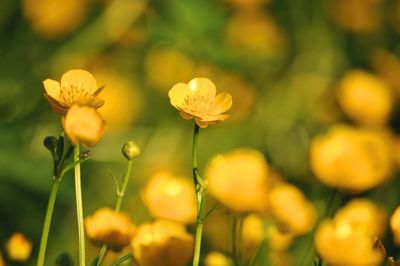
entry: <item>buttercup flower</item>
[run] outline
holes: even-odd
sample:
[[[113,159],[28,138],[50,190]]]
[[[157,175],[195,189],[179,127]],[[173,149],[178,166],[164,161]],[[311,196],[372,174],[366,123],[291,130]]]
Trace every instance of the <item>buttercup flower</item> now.
[[[294,237],[293,233],[286,231],[282,231],[275,223],[269,225],[266,231],[266,237],[268,241],[268,246],[269,246],[271,250],[279,252],[287,250],[292,243],[294,238]]]
[[[389,179],[391,175],[394,161],[392,149],[390,142],[387,136],[380,132],[370,130],[353,128],[349,126],[339,125],[334,127],[324,136],[318,136],[312,141],[310,153],[311,157],[311,167],[317,177],[324,183],[329,186],[345,190],[351,192],[359,192],[371,189],[379,185]]]
[[[182,266],[186,265],[193,255],[194,243],[194,239],[192,235],[186,232],[184,225],[176,222],[164,220],[158,220],[152,223],[146,223],[139,226],[136,236],[132,240],[131,244],[134,256],[139,266]]]
[[[183,223],[192,223],[196,221],[197,210],[196,209],[196,196],[192,181],[186,178],[180,177],[175,177],[166,172],[160,172],[152,177],[146,186],[142,194],[145,203],[154,217],[159,218],[166,219]]]
[[[179,83],[173,86],[168,94],[172,105],[180,111],[180,115],[185,119],[192,119],[194,118],[197,125],[202,128],[206,128],[209,124],[213,124],[228,119],[229,115],[223,113],[229,110],[232,105],[232,98],[230,94],[226,93],[221,93],[216,96],[216,88],[213,82],[206,78],[196,78],[187,83]]]
[[[211,252],[207,254],[204,260],[204,265],[207,266],[231,266],[233,265],[231,259],[219,252]]]
[[[84,106],[73,105],[68,111],[68,112],[62,121],[65,132],[69,138],[71,142],[75,145],[81,143],[87,146],[93,146],[97,144],[103,134],[105,130],[105,122],[96,110],[92,107]]]
[[[312,203],[308,201],[300,189],[287,183],[280,183],[272,188],[269,192],[269,205],[272,216],[276,219],[279,224],[284,227],[284,229],[296,235],[300,235],[305,234],[312,230],[316,222],[317,218],[316,210]]]
[[[216,156],[206,168],[205,175],[208,185],[209,193],[216,199],[229,208],[237,212],[244,212],[259,211],[266,208],[267,200],[267,194],[268,184],[267,179],[269,168],[263,154],[256,150],[248,149],[238,149],[222,155]]]
[[[398,247],[399,245],[400,247],[400,206],[396,208],[390,219],[390,226],[392,231],[394,235],[394,241]]]
[[[30,256],[32,249],[32,243],[21,233],[14,233],[8,240],[6,244],[6,250],[8,254],[8,256],[11,260],[21,262],[25,262]]]
[[[384,209],[383,209],[372,201],[367,199],[358,198],[352,200],[349,202],[335,214],[335,221],[346,221],[352,225],[360,228],[370,235],[379,237],[383,235],[386,227],[386,214]]]
[[[94,77],[88,71],[77,69],[66,71],[63,75],[60,82],[51,79],[47,79],[43,82],[45,89],[45,93],[44,95],[49,102],[53,110],[62,115],[65,115],[70,107],[75,104],[85,106],[89,106],[96,109],[100,107],[104,104],[103,100],[97,97],[103,88],[97,88],[97,83]]]
[[[348,222],[344,221],[328,220],[324,220],[319,226],[315,234],[314,243],[317,251],[323,260],[330,265],[353,266],[377,266],[381,264],[385,256],[381,249],[375,247],[375,242],[373,237],[368,234],[358,226],[355,226]]]
[[[388,86],[376,76],[365,71],[359,70],[352,70],[345,75],[340,82],[338,88],[338,99],[341,106],[347,115],[355,121],[363,125],[374,126],[382,126],[387,122],[393,106],[393,96]]]
[[[97,210],[94,214],[85,218],[85,225],[86,233],[89,239],[96,245],[100,245],[105,244],[115,251],[120,251],[124,247],[130,244],[130,242],[136,231],[136,227],[132,223],[128,216],[124,213],[116,212],[114,210],[107,208],[102,208]]]

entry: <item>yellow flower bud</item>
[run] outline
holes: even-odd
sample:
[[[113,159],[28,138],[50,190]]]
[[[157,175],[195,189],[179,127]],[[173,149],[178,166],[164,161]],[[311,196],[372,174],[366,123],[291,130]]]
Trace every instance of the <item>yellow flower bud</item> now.
[[[209,193],[216,199],[232,210],[238,212],[245,212],[258,211],[265,208],[267,201],[267,191],[268,187],[267,178],[269,168],[263,154],[258,151],[250,149],[237,149],[228,153],[222,155],[216,156],[206,168],[205,175],[208,185]]]
[[[266,234],[267,235],[268,245],[273,251],[281,252],[287,250],[292,243],[294,238],[294,234],[290,232],[286,231],[282,231],[277,225],[273,224],[272,224],[268,226]]]
[[[125,143],[122,148],[122,152],[124,156],[127,160],[131,160],[136,157],[140,155],[140,149],[136,142],[132,141],[129,141]]]
[[[62,120],[63,127],[67,135],[71,142],[75,145],[79,144],[83,144],[87,146],[93,146],[97,144],[102,136],[105,130],[105,122],[96,110],[92,107],[84,106],[73,105],[68,111],[66,115]]]
[[[329,186],[345,190],[351,192],[362,192],[373,188],[383,183],[391,177],[394,161],[391,144],[386,135],[380,132],[363,129],[359,129],[348,126],[339,125],[332,128],[326,135],[317,137],[312,141],[310,153],[311,157],[311,167],[318,179]]]
[[[204,266],[231,266],[233,265],[231,259],[219,252],[215,252],[215,251],[207,254],[204,260]]]
[[[270,190],[269,195],[270,210],[272,215],[284,229],[296,235],[300,235],[305,234],[312,230],[316,222],[317,218],[316,210],[312,203],[308,201],[300,189],[287,183],[282,183],[278,184]]]
[[[398,247],[399,245],[400,247],[400,206],[396,208],[390,219],[390,223],[391,229],[393,233],[394,237],[394,241]]]
[[[392,110],[393,104],[393,97],[392,93],[387,85],[377,77],[365,71],[359,70],[352,70],[343,77],[338,87],[338,99],[341,106],[348,116],[357,122],[364,125],[381,126],[386,123]]]
[[[111,209],[107,208],[102,208],[97,210],[94,214],[85,218],[85,223],[86,233],[89,239],[96,245],[101,245],[105,244],[115,251],[120,251],[123,247],[128,246],[130,242],[135,233],[136,229],[127,215],[123,213],[117,212]]]
[[[146,223],[139,226],[136,236],[132,240],[131,244],[134,256],[139,266],[182,266],[186,265],[193,255],[194,243],[194,239],[192,235],[186,232],[184,225],[176,222],[164,220],[158,220],[152,223]]]
[[[149,209],[152,215],[157,218],[166,219],[187,224],[195,222],[197,213],[196,195],[192,181],[186,178],[180,177],[175,177],[166,172],[159,172],[150,179],[143,191],[142,195],[144,202]]]
[[[31,254],[32,249],[32,245],[31,241],[26,238],[22,233],[14,233],[8,240],[6,244],[6,250],[9,258],[14,261],[23,262],[27,261]]]

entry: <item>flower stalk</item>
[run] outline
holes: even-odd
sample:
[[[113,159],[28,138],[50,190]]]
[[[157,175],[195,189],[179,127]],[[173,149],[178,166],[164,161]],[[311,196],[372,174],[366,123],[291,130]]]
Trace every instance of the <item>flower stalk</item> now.
[[[197,157],[197,153],[199,130],[199,125],[195,124],[193,137],[192,154],[192,162],[193,176],[194,182],[197,198],[197,218],[195,242],[195,247],[193,261],[193,266],[198,266],[200,260],[201,242],[202,238],[203,224],[205,212],[205,208],[207,197],[207,191],[206,184],[203,179],[199,176],[198,172]]]
[[[74,148],[74,158],[75,168],[74,166],[75,174],[75,187],[76,197],[77,217],[79,245],[79,265],[81,266],[85,266],[85,236],[84,231],[83,210],[82,203],[81,180],[81,176],[80,163],[76,163],[80,160],[79,156],[80,154],[80,148],[78,143]]]
[[[60,182],[61,182],[61,177],[55,177],[57,176],[53,177],[53,181],[49,198],[46,212],[45,217],[41,239],[39,250],[39,253],[37,262],[37,266],[44,266],[48,238],[51,225],[52,215],[53,215],[54,207]]]
[[[122,180],[121,187],[117,186],[117,198],[116,203],[114,208],[115,212],[119,212],[122,204],[122,202],[125,192],[131,173],[133,161],[134,160],[130,159],[129,158],[126,172],[123,176]],[[107,245],[103,245],[99,253],[98,258],[98,259],[95,265],[97,266],[101,265],[102,262],[108,250],[108,246]]]

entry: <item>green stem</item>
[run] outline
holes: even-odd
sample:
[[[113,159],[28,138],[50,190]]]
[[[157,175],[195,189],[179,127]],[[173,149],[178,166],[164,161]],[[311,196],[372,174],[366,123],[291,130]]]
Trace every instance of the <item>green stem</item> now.
[[[126,188],[128,183],[132,168],[132,164],[133,162],[132,160],[128,160],[128,164],[126,172],[122,178],[121,189],[118,189],[116,203],[114,208],[115,212],[119,212],[122,204],[122,200],[124,196]],[[97,266],[101,265],[102,262],[106,254],[108,249],[108,245],[103,245],[99,253],[97,262]]]
[[[46,212],[45,217],[41,239],[39,250],[39,254],[37,262],[37,266],[43,266],[45,261],[45,257],[47,245],[48,238],[50,229],[53,212],[57,194],[60,182],[61,182],[61,178],[55,177],[54,177],[49,198]]]
[[[80,163],[79,163],[75,165],[75,188],[76,196],[77,218],[78,229],[79,245],[79,265],[81,266],[85,266],[85,238],[84,231],[83,210],[82,203],[81,180],[81,176]],[[74,162],[75,162],[79,161],[80,149],[79,144],[77,144],[74,148]]]
[[[202,235],[203,227],[203,223],[205,212],[205,208],[207,197],[207,189],[204,180],[199,176],[197,166],[198,168],[197,161],[197,151],[198,143],[199,127],[196,123],[195,125],[193,138],[192,153],[192,158],[193,178],[195,186],[197,197],[197,215],[196,234],[194,254],[193,261],[193,266],[199,266]]]
[[[239,266],[238,252],[237,247],[237,229],[238,219],[236,215],[233,215],[232,228],[231,227],[232,241],[232,257],[234,260],[234,264],[235,266]]]

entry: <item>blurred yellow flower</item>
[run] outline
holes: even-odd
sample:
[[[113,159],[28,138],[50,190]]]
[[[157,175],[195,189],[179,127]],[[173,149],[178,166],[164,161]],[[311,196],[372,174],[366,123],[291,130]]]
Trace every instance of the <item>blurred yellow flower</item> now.
[[[102,136],[105,130],[105,122],[96,110],[92,107],[84,106],[73,105],[68,111],[66,115],[62,120],[63,127],[65,132],[70,140],[74,145],[81,144],[88,146],[92,146],[96,145]]]
[[[232,105],[232,98],[230,94],[226,93],[221,93],[216,96],[216,88],[213,82],[206,78],[196,78],[186,83],[179,83],[173,86],[168,93],[171,104],[180,111],[180,115],[185,119],[192,119],[194,118],[197,125],[202,128],[206,128],[210,124],[214,124],[218,122],[223,121],[229,118],[229,115],[223,113],[229,110]]]
[[[386,228],[387,219],[385,210],[379,206],[369,199],[358,198],[350,201],[335,214],[335,220],[339,222],[341,221],[348,222],[352,226],[357,227],[365,231],[369,235],[378,237],[382,236]]]
[[[85,218],[85,225],[86,233],[91,242],[97,245],[101,245],[105,244],[115,251],[120,251],[124,247],[130,244],[130,242],[136,231],[136,227],[132,223],[130,219],[127,215],[123,213],[117,212],[109,208],[102,208],[97,210],[94,214]]]
[[[392,215],[390,219],[390,226],[394,236],[394,241],[398,247],[399,245],[400,247],[400,206],[396,208]]]
[[[341,106],[347,115],[355,121],[363,125],[380,126],[384,125],[388,119],[393,107],[393,96],[388,86],[374,75],[362,70],[351,70],[343,77],[338,86],[338,99]]]
[[[241,242],[240,244],[243,249],[244,255],[247,260],[251,260],[251,259],[256,253],[261,243],[266,237],[266,233],[264,229],[264,221],[259,215],[255,214],[250,214],[244,218],[242,226],[241,237]]]
[[[185,225],[171,221],[163,220],[157,220],[152,223],[146,223],[139,226],[136,236],[132,240],[131,244],[134,256],[139,266],[182,266],[186,265],[193,255],[194,243],[194,239],[192,235],[186,232]]]
[[[382,22],[382,16],[383,2],[385,1],[379,0],[330,0],[328,3],[329,12],[334,22],[340,27],[348,31],[352,32],[361,33],[365,33],[372,32],[376,30],[381,26]]]
[[[231,72],[226,71],[213,66],[202,64],[204,65],[198,65],[195,70],[195,76],[199,76],[208,77],[215,83],[217,87],[222,88],[226,88],[226,92],[232,95],[232,98],[235,99],[235,103],[230,110],[229,114],[231,120],[244,118],[250,113],[251,113],[257,104],[258,97],[257,96],[257,89],[245,79],[237,73]]]
[[[247,212],[264,210],[266,208],[268,183],[267,179],[269,168],[263,154],[256,150],[243,148],[237,149],[225,154],[216,156],[209,164],[206,169],[205,174],[206,180],[208,184],[209,193],[216,199],[232,210],[238,212]]]
[[[97,82],[91,73],[87,71],[78,69],[70,70],[63,74],[60,82],[51,79],[47,79],[43,82],[45,89],[45,93],[44,95],[49,102],[53,110],[62,115],[65,115],[69,108],[74,104],[89,106],[97,109],[103,105],[105,102],[97,97],[102,89],[97,87]]]
[[[188,80],[193,77],[193,73],[195,66],[194,62],[188,57],[179,51],[175,49],[171,48],[156,48],[158,49],[153,49],[146,55],[145,60],[145,68],[147,77],[152,84],[157,89],[164,94],[169,88],[178,82],[184,80]]]
[[[0,254],[0,266],[5,266],[5,262],[4,262],[1,252]]]
[[[46,38],[50,39],[64,36],[75,30],[81,23],[86,13],[88,4],[88,0],[67,0],[69,1],[61,0],[23,0],[23,12],[25,17],[31,24],[34,30]]]
[[[293,185],[283,182],[276,185],[269,191],[269,206],[272,217],[283,227],[285,231],[288,231],[296,235],[302,235],[311,231],[315,225],[317,218],[317,213],[313,204],[307,200],[302,191]]]
[[[359,192],[371,189],[379,185],[389,179],[391,175],[394,161],[391,147],[387,136],[380,132],[364,129],[359,129],[343,125],[336,125],[325,135],[317,136],[312,142],[310,147],[311,167],[318,179],[329,186],[353,192]]]
[[[130,125],[136,121],[139,116],[143,106],[143,101],[137,85],[126,76],[117,72],[100,68],[93,71],[100,84],[107,84],[107,89],[102,92],[102,98],[105,102],[103,106],[98,111],[107,123],[109,129],[113,130],[117,130]]]
[[[294,238],[294,234],[290,232],[286,231],[282,231],[277,225],[273,223],[268,226],[266,232],[266,237],[268,241],[268,246],[271,250],[276,251],[278,252],[287,250],[292,243]]]
[[[380,248],[375,248],[374,238],[359,227],[345,221],[328,220],[326,219],[320,223],[315,234],[314,242],[316,250],[323,260],[329,265],[354,266],[380,266],[385,256]]]
[[[228,45],[230,47],[239,55],[253,55],[258,56],[281,57],[286,54],[288,44],[287,43],[286,37],[280,28],[271,16],[265,14],[265,12],[253,10],[253,11],[246,10],[237,12],[231,17],[226,27],[225,38]]]
[[[167,172],[159,172],[150,179],[143,191],[142,196],[144,202],[149,209],[151,214],[156,218],[166,219],[187,224],[195,222],[197,213],[196,200],[196,195],[192,181],[183,177],[176,177]]]
[[[6,249],[9,259],[14,261],[23,262],[27,261],[31,254],[32,249],[32,245],[31,241],[26,238],[22,233],[17,232],[12,235],[7,241],[6,245]]]
[[[225,255],[219,252],[215,252],[215,251],[207,254],[204,260],[204,266],[231,266],[233,265],[231,259]]]

